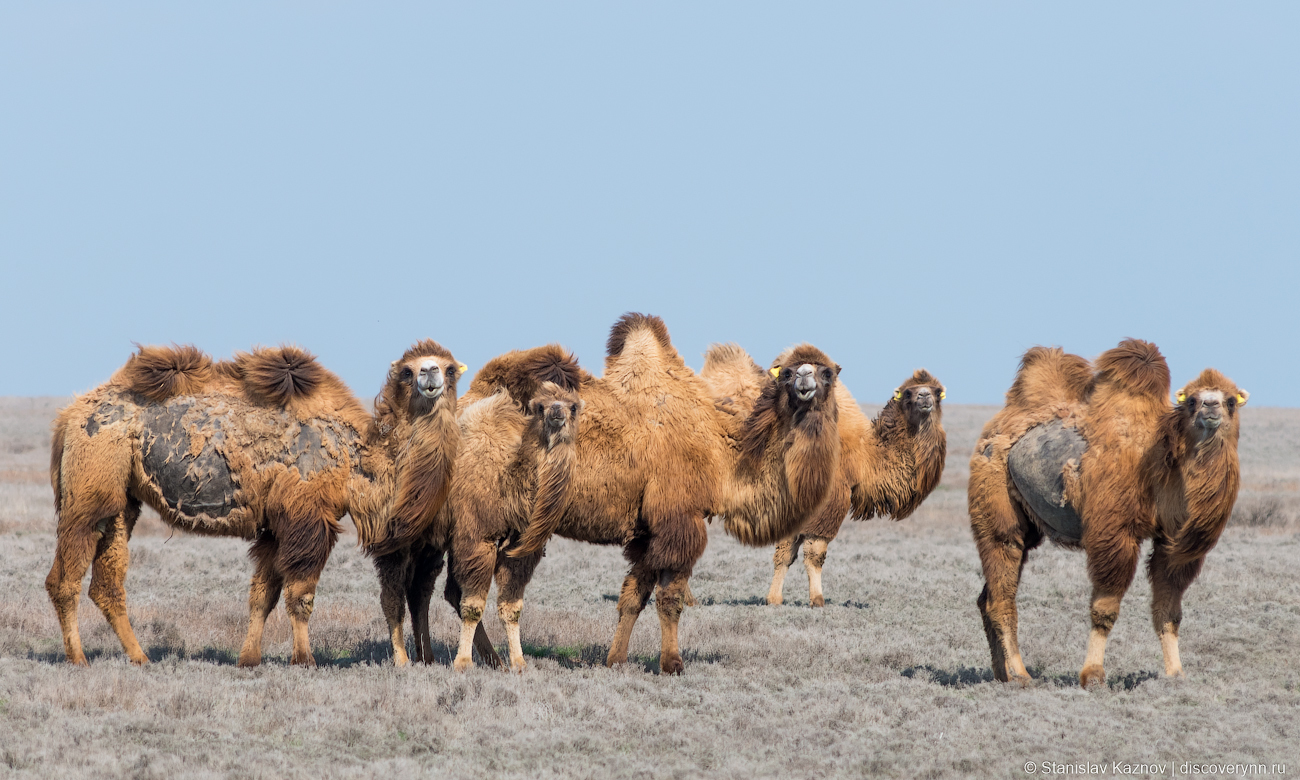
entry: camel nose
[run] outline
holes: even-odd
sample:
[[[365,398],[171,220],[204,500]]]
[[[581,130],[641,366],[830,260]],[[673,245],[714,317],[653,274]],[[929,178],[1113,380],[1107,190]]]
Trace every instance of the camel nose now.
[[[815,368],[810,364],[803,364],[796,371],[796,377],[794,385],[801,398],[811,397],[816,389]]]
[[[422,362],[417,379],[417,387],[421,394],[429,398],[435,397],[441,393],[444,385],[444,378],[441,370],[436,361],[430,359]]]
[[[916,397],[917,405],[923,410],[928,410],[932,408],[934,403],[934,398],[933,393],[929,388],[923,387],[916,390]]]
[[[565,414],[564,405],[559,402],[554,402],[546,409],[545,417],[548,424],[560,426],[565,420]]]

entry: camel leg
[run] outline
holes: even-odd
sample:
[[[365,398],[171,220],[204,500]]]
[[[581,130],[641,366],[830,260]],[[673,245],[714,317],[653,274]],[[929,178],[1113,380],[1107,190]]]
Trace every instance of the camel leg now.
[[[129,562],[128,540],[139,514],[139,502],[130,501],[126,510],[109,523],[98,543],[94,559],[89,594],[90,598],[100,609],[112,627],[129,658],[134,664],[141,665],[149,662],[132,629],[128,617],[124,584]]]
[[[659,582],[656,592],[656,606],[661,626],[661,672],[665,674],[681,674],[685,669],[679,646],[678,631],[680,617],[684,607],[684,596],[688,589],[689,571],[679,571],[665,570],[658,578]]]
[[[253,545],[249,553],[254,562],[255,570],[250,582],[249,601],[249,625],[246,637],[238,659],[238,666],[251,667],[259,665],[262,659],[262,643],[265,621],[280,599],[283,580],[275,565],[279,543],[273,535],[264,532]]]
[[[433,663],[433,654],[429,616],[430,605],[436,580],[443,568],[443,551],[431,546],[424,546],[414,552],[409,588],[407,596],[412,620],[412,630],[415,637],[417,661],[427,664]]]
[[[479,654],[481,660],[493,669],[501,669],[506,666],[493,646],[480,620],[475,631],[472,642],[472,646]],[[462,597],[462,589],[455,575],[452,553],[449,549],[447,553],[448,559],[448,575],[444,591],[444,596],[455,612],[459,613]]]
[[[994,677],[1000,681],[1027,684],[1031,679],[1023,662],[1018,643],[1018,614],[1016,599],[1023,568],[1028,558],[1028,553],[1042,538],[1026,533],[1027,529],[1019,525],[1015,530],[996,539],[991,539],[981,534],[981,528],[976,528],[976,539],[986,583],[977,601],[990,648]]]
[[[1104,657],[1108,637],[1118,617],[1122,599],[1130,585],[1136,569],[1140,546],[1138,540],[1122,537],[1102,542],[1085,538],[1085,549],[1089,550],[1088,561],[1089,574],[1093,584],[1093,592],[1090,611],[1091,631],[1084,665],[1080,672],[1080,685],[1084,687],[1105,682]],[[1103,550],[1105,555],[1094,554],[1092,550]]]
[[[655,572],[647,568],[638,560],[633,565],[623,584],[618,603],[619,618],[614,639],[607,657],[607,666],[626,663],[631,633],[638,618],[648,601],[657,579]]]
[[[521,672],[527,667],[522,649],[519,622],[525,588],[542,556],[538,553],[524,558],[513,558],[505,557],[499,562],[496,574],[498,593],[498,613],[505,626],[509,651],[510,667],[512,671]]]
[[[809,585],[809,599],[810,607],[817,608],[824,606],[824,597],[822,587],[822,569],[825,562],[828,545],[830,540],[818,537],[809,537],[806,542],[804,553],[804,562],[807,573]]]
[[[1153,625],[1160,640],[1164,659],[1166,676],[1184,677],[1179,652],[1178,639],[1182,613],[1181,604],[1183,595],[1201,569],[1203,558],[1180,567],[1172,567],[1162,541],[1157,539],[1148,561],[1148,574],[1152,589],[1152,615]]]
[[[472,652],[486,605],[486,601],[497,559],[496,545],[488,540],[474,543],[468,554],[457,556],[455,575],[462,592],[459,602],[458,609],[462,622],[462,627],[457,655],[452,666],[458,671],[463,671],[473,665]]]
[[[381,607],[388,626],[394,666],[399,667],[407,666],[409,660],[405,646],[403,628],[408,592],[411,582],[411,551],[407,549],[375,557],[374,562],[381,589]],[[413,631],[416,618],[412,611]]]
[[[79,636],[78,611],[82,581],[96,553],[98,534],[88,525],[68,522],[58,535],[54,562],[46,580],[46,588],[59,620],[67,659],[71,663],[84,666],[87,662]]]
[[[773,555],[774,575],[766,599],[768,605],[779,605],[783,603],[783,584],[789,568],[793,563],[804,538],[799,533],[778,541]]]

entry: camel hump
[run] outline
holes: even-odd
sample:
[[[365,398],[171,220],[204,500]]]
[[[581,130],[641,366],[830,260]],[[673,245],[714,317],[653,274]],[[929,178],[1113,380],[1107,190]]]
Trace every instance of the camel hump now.
[[[1062,403],[1079,403],[1085,400],[1093,377],[1093,371],[1087,360],[1077,355],[1064,352],[1060,347],[1034,346],[1022,356],[1016,377],[1006,396],[1007,406],[1022,409],[1036,409],[1044,406]]]
[[[570,392],[579,392],[585,373],[574,355],[556,343],[543,346],[526,350],[516,350],[491,359],[480,368],[471,382],[467,395],[475,399],[489,397],[499,390],[505,389],[512,400],[523,410],[546,381]]]
[[[666,325],[659,316],[631,312],[623,315],[612,327],[607,343],[607,357],[612,358],[622,355],[627,342],[640,332],[648,331],[666,354],[676,355],[676,351],[672,343]]]
[[[328,380],[329,372],[318,363],[314,355],[299,347],[290,344],[275,348],[257,347],[250,353],[240,353],[236,355],[233,364],[235,374],[241,379],[245,391],[255,400],[285,406],[294,401],[304,400],[315,395]]]
[[[1115,385],[1134,394],[1165,399],[1170,393],[1170,372],[1166,361],[1156,345],[1150,342],[1129,338],[1099,356],[1093,364],[1096,370],[1095,385]]]
[[[838,365],[833,361],[820,349],[810,344],[804,343],[790,348],[782,352],[773,363],[773,367],[791,367],[806,364],[829,366]]]
[[[709,376],[730,367],[752,367],[755,372],[761,371],[750,355],[741,347],[734,343],[712,344],[705,354],[705,361],[701,372],[701,376]]]
[[[121,371],[120,380],[129,390],[138,393],[155,402],[163,402],[172,397],[200,393],[213,376],[213,364],[210,356],[191,345],[173,345],[169,346],[139,345],[137,353],[133,354]]]

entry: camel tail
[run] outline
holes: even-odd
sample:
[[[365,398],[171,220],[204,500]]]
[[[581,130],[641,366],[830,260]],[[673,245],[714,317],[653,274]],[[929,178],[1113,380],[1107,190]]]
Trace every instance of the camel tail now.
[[[201,392],[214,375],[213,364],[209,356],[191,345],[174,345],[168,346],[138,346],[138,351],[128,361],[119,374],[119,381],[129,390],[140,394],[154,402],[160,403],[176,396],[197,394]]]
[[[576,457],[575,446],[571,443],[564,443],[547,452],[538,470],[536,493],[528,527],[517,543],[505,552],[509,557],[518,558],[530,556],[542,551],[562,519],[568,504],[568,493]]]
[[[1095,362],[1096,375],[1095,384],[1114,384],[1134,394],[1166,399],[1170,391],[1170,372],[1166,361],[1156,345],[1150,342],[1129,338],[1099,356]]]
[[[68,421],[65,414],[61,412],[53,423],[50,462],[50,478],[53,491],[56,514],[61,513],[62,484],[62,461],[65,447],[66,433]]]
[[[1093,376],[1093,371],[1087,360],[1077,355],[1067,353],[1058,347],[1034,346],[1024,353],[1014,381],[1006,396],[1006,407],[1028,410],[1061,404],[1079,403],[1086,399]]]
[[[253,398],[279,406],[284,406],[293,401],[312,397],[329,378],[328,372],[316,360],[315,356],[303,349],[293,345],[285,345],[277,348],[255,348],[252,353],[237,353],[234,362],[235,372],[241,379],[246,392]]]

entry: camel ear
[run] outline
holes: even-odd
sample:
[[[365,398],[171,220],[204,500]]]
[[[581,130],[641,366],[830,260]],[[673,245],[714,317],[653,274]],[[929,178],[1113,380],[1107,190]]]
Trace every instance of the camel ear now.
[[[778,366],[775,366],[770,369],[770,373],[773,378],[778,377],[782,369]]]
[[[458,369],[461,374],[467,373],[468,369],[467,365],[463,363],[458,364]]]
[[[902,394],[901,389],[896,388],[893,395],[893,400],[901,400]]]
[[[1250,395],[1247,391],[1243,390],[1239,390],[1237,394],[1237,403],[1238,407],[1246,405]]]
[[[840,374],[841,370],[841,366],[839,364],[835,364],[835,374],[837,378]]]
[[[1180,390],[1176,395],[1176,401],[1179,405],[1186,401],[1186,394],[1184,390]]]
[[[941,400],[945,400],[946,398],[946,390],[941,389],[939,395],[939,399]]]

